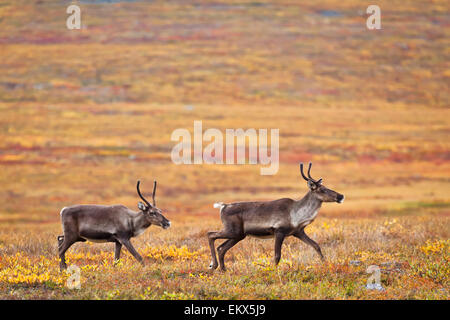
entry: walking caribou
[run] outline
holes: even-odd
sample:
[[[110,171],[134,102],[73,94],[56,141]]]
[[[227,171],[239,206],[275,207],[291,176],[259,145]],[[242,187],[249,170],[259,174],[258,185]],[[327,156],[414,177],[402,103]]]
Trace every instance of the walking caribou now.
[[[304,231],[305,227],[314,221],[323,202],[333,202],[342,203],[345,196],[325,187],[322,183],[322,179],[316,180],[311,177],[310,172],[313,163],[309,163],[307,177],[303,171],[303,163],[300,163],[300,170],[302,177],[306,180],[309,190],[303,198],[297,201],[287,198],[272,201],[256,202],[239,202],[226,204],[221,202],[213,204],[215,208],[219,208],[223,227],[222,231],[207,233],[212,259],[210,268],[215,270],[218,266],[214,243],[216,239],[228,239],[217,248],[221,270],[225,271],[224,258],[227,251],[247,236],[263,238],[275,238],[275,254],[274,261],[276,266],[280,260],[282,243],[287,236],[294,236],[313,247],[323,261],[324,258],[319,245],[307,236]]]
[[[152,224],[160,226],[165,229],[170,227],[170,221],[163,216],[161,210],[156,207],[155,199],[156,187],[156,181],[154,181],[154,186],[152,195],[153,203],[152,205],[144,198],[139,189],[140,181],[137,181],[137,192],[140,197],[145,203],[138,202],[138,212],[132,210],[122,205],[112,205],[108,206],[100,205],[76,205],[63,208],[60,213],[64,235],[58,237],[58,249],[59,253],[61,270],[67,268],[65,260],[65,253],[70,246],[77,242],[84,242],[87,240],[94,242],[115,242],[115,254],[114,259],[116,263],[120,257],[120,252],[123,244],[127,248],[130,253],[143,265],[143,259],[135,249],[131,243],[130,238],[135,237],[141,234]]]

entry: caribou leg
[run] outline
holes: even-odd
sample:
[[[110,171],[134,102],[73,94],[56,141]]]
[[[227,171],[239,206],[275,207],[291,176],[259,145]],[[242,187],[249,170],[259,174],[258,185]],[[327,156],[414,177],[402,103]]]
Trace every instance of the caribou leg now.
[[[119,241],[121,242],[135,258],[138,261],[143,265],[144,265],[143,259],[140,255],[135,249],[131,243],[129,239],[120,239]]]
[[[238,238],[228,239],[217,248],[219,259],[220,267],[222,271],[226,271],[226,268],[224,262],[224,257],[227,251],[230,249],[239,242],[245,238],[246,237],[240,237]]]
[[[307,236],[303,229],[293,235],[298,238],[304,242],[305,243],[313,247],[314,249],[319,255],[322,261],[324,261],[325,260],[320,247],[316,242]]]
[[[119,241],[116,241],[115,244],[115,251],[114,260],[114,264],[118,263],[118,262],[120,258],[120,256],[122,245]]]
[[[67,267],[65,259],[65,253],[70,247],[71,246],[78,241],[78,238],[73,238],[65,236],[63,236],[63,240],[61,244],[59,246],[58,244],[58,249],[60,260],[60,269],[61,271],[67,269]]]
[[[275,245],[274,252],[275,250],[274,262],[277,266],[281,258],[281,249],[285,236],[282,232],[276,232],[275,235]]]
[[[215,246],[214,244],[215,240],[220,239],[232,239],[237,237],[235,235],[231,233],[226,231],[221,231],[217,232],[211,231],[213,232],[208,232],[208,239],[211,252],[211,254],[212,260],[210,265],[209,268],[215,270],[218,266],[218,264],[215,251]]]

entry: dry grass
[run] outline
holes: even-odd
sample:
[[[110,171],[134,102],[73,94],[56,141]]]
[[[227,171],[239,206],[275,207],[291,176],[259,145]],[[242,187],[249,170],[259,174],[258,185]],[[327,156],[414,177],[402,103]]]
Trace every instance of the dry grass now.
[[[57,226],[35,227],[22,227],[15,230],[3,230],[0,236],[2,255],[0,277],[3,298],[14,299],[111,299],[311,299],[448,299],[449,250],[450,244],[448,240],[448,217],[408,217],[381,219],[334,219],[320,218],[309,228],[309,234],[320,243],[327,258],[325,263],[321,263],[313,249],[289,237],[284,245],[282,259],[277,269],[272,265],[273,242],[247,238],[230,251],[226,259],[229,269],[226,273],[209,271],[207,267],[210,260],[205,232],[218,226],[213,219],[191,222],[180,216],[173,217],[173,228],[166,231],[153,227],[141,237],[134,240],[135,246],[145,259],[146,264],[143,268],[126,252],[118,266],[113,266],[113,245],[81,243],[74,245],[67,255],[68,264],[74,264],[81,268],[81,290],[66,288],[68,274],[59,272],[55,236],[59,231]],[[381,283],[386,290],[381,292],[364,289],[369,276],[365,271],[372,263],[381,267]]]

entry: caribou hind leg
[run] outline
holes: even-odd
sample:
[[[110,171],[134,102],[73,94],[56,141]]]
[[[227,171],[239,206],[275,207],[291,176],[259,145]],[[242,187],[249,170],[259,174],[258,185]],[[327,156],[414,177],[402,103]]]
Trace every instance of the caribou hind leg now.
[[[212,231],[207,233],[209,245],[211,253],[211,262],[209,268],[213,270],[217,268],[218,264],[215,249],[215,243],[214,245],[215,240],[219,239],[220,238],[229,238],[224,231],[218,231],[220,232]]]
[[[223,243],[217,248],[219,259],[220,268],[222,271],[226,271],[226,268],[224,262],[224,257],[227,251],[237,244],[239,242],[245,238],[245,236],[241,236],[241,237],[230,239],[227,240]]]
[[[78,238],[69,238],[71,237],[62,236],[62,240],[61,244],[58,244],[58,251],[60,259],[60,269],[61,271],[67,269],[67,267],[65,259],[65,253],[70,247],[71,246],[78,241]],[[61,235],[59,238],[58,236],[58,243],[60,240]]]
[[[211,252],[212,261],[209,268],[213,270],[217,268],[219,264],[216,257],[214,241],[218,239],[229,239],[221,244],[217,249],[219,257],[220,266],[223,271],[227,270],[226,269],[223,262],[225,253],[232,247],[240,241],[245,238],[245,234],[242,231],[238,224],[227,224],[224,230],[217,232],[208,232],[208,239]]]
[[[214,241],[218,239],[227,239],[231,240],[239,237],[234,234],[224,230],[225,231],[213,232],[215,231],[209,232],[208,233],[208,239],[211,252],[212,261],[211,262],[209,268],[215,270],[218,266],[218,262],[216,257]],[[219,259],[221,254],[219,251],[219,247],[220,248],[228,241],[226,241],[221,245],[218,247]]]

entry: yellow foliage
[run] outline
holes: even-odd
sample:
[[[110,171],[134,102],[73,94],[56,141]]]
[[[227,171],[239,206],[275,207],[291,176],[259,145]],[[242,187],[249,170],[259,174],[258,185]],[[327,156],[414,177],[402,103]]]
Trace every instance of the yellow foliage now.
[[[450,246],[450,240],[446,239],[448,240],[433,240],[435,241],[429,240],[428,239],[424,245],[420,247],[420,250],[427,255],[444,253],[442,252],[446,251],[447,253]]]
[[[179,260],[183,261],[185,260],[198,258],[201,254],[197,251],[191,251],[188,247],[184,245],[181,247],[176,247],[174,244],[169,246],[147,247],[144,250],[144,255],[151,258],[158,260]]]
[[[4,282],[14,284],[29,284],[27,285],[40,284],[50,282],[57,285],[63,285],[67,280],[67,274],[59,272],[59,269],[50,268],[54,262],[43,256],[39,257],[39,259],[35,261],[30,260],[30,258],[20,252],[19,252],[12,256],[5,256],[2,260],[0,274],[0,282]]]

